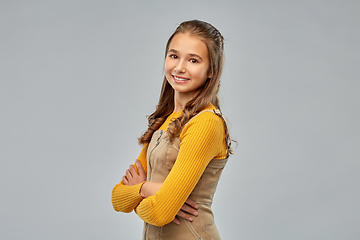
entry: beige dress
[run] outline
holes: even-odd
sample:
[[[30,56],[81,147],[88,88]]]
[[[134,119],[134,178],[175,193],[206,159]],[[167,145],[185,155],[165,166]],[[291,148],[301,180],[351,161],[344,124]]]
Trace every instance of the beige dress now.
[[[172,222],[160,227],[145,223],[144,222],[143,240],[217,240],[221,239],[215,224],[213,213],[211,209],[214,194],[222,171],[227,161],[227,159],[212,159],[205,170],[189,197],[199,205],[198,209],[199,215],[191,222],[179,217],[181,224],[179,225]],[[177,138],[170,142],[167,131],[159,130],[154,132],[147,151],[147,164],[148,168],[147,175],[147,181],[159,182],[163,183],[173,166],[177,157],[181,141]],[[219,111],[214,112],[221,117]],[[204,110],[212,112],[211,110]]]

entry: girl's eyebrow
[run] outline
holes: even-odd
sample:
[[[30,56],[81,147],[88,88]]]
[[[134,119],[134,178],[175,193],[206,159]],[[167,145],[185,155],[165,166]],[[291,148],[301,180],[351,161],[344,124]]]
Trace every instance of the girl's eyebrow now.
[[[173,49],[169,49],[168,52],[178,53],[179,52]]]
[[[200,56],[196,54],[190,53],[189,55],[192,57],[196,57],[200,59],[201,60],[203,60]],[[177,54],[179,54],[177,53],[179,52],[174,49],[169,49],[168,53],[169,52],[170,53],[171,52]]]
[[[189,54],[190,56],[200,58],[198,59],[203,60],[199,55],[195,54]]]

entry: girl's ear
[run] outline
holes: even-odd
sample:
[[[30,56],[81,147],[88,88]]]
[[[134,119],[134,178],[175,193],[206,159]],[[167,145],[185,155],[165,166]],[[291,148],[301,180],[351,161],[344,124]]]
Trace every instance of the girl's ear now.
[[[208,78],[212,78],[212,73],[213,72],[209,71],[208,76]]]

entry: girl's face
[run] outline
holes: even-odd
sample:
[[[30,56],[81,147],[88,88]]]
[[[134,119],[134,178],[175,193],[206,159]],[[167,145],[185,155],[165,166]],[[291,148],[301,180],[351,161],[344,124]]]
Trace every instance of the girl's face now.
[[[185,95],[189,97],[194,97],[196,93],[205,83],[207,78],[211,77],[209,73],[209,60],[208,51],[205,43],[198,38],[188,34],[178,33],[173,38],[170,43],[165,62],[164,70],[166,79],[178,95]]]

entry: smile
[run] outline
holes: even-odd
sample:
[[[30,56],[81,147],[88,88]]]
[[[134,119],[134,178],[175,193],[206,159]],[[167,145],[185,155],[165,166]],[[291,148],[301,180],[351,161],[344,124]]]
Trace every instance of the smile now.
[[[183,83],[184,82],[188,82],[190,79],[178,77],[179,76],[172,75],[172,76],[174,80],[174,81],[178,83],[178,82]]]

